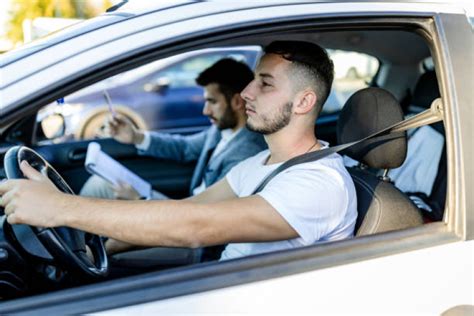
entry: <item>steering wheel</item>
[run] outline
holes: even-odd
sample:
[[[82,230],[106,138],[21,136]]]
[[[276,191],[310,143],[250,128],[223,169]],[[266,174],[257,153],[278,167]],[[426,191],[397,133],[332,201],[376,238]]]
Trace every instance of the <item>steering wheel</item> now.
[[[108,271],[108,263],[106,251],[102,239],[98,236],[67,227],[49,228],[45,228],[29,226],[44,247],[59,264],[63,268],[73,273],[83,276],[96,278],[105,276]],[[4,167],[6,175],[8,179],[19,179],[24,178],[23,174],[19,167],[21,162],[25,160],[34,168],[49,178],[60,191],[70,194],[74,194],[71,188],[53,167],[40,155],[32,149],[22,146],[16,146],[9,149],[5,155],[4,160]],[[8,222],[4,221],[4,231],[9,234],[11,238],[25,248],[29,245],[24,245],[16,238],[14,230]],[[94,261],[89,258],[86,251],[86,244],[90,249],[95,260]]]

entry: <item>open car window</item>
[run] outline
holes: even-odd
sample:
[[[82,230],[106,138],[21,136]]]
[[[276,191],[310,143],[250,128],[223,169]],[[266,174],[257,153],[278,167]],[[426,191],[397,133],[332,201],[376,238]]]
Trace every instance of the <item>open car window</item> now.
[[[323,108],[321,115],[329,114],[340,111],[346,102],[353,93],[361,89],[368,87],[372,84],[373,80],[379,69],[379,62],[376,58],[366,54],[355,52],[340,50],[329,50],[328,52],[335,65],[335,76],[331,93]]]
[[[171,130],[178,133],[193,126],[197,131],[209,124],[201,112],[205,102],[202,96],[203,89],[196,84],[195,80],[199,73],[220,59],[229,58],[241,61],[254,68],[262,51],[258,46],[214,48],[189,52],[168,57],[106,79],[80,90],[46,106],[39,111],[37,119],[39,125],[37,142],[42,143],[52,142],[57,143],[68,141],[108,137],[103,131],[103,125],[110,110],[104,95],[107,90],[114,107],[119,107],[119,112],[130,120],[139,128],[151,130]],[[379,61],[374,57],[361,53],[329,49],[328,53],[335,65],[335,78],[331,92],[321,113],[321,117],[339,112],[345,103],[354,92],[370,85],[379,69]],[[60,126],[58,115],[64,116],[64,127]],[[181,121],[187,120],[185,126]]]

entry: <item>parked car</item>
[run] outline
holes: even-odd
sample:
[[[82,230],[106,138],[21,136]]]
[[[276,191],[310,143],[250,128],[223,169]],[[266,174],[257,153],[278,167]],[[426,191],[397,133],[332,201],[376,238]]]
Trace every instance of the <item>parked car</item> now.
[[[473,107],[472,80],[473,32],[464,10],[448,3],[380,2],[311,2],[291,3],[278,1],[232,2],[192,2],[182,1],[150,3],[127,1],[100,17],[86,21],[38,42],[1,56],[2,70],[0,128],[0,156],[16,144],[31,147],[51,163],[76,193],[88,176],[83,168],[85,150],[89,141],[72,141],[41,145],[37,113],[52,102],[121,73],[149,65],[155,61],[202,49],[243,46],[263,46],[277,39],[298,39],[317,43],[329,50],[341,50],[367,54],[380,60],[377,72],[368,84],[390,91],[401,103],[406,111],[413,105],[417,83],[427,71],[422,64],[431,56],[440,95],[435,97],[432,110],[443,116],[445,162],[434,166],[447,187],[439,189],[446,200],[443,206],[444,218],[439,221],[430,221],[411,228],[388,227],[384,230],[347,240],[264,254],[222,262],[196,262],[193,257],[165,258],[154,256],[155,248],[109,257],[111,272],[110,276],[87,279],[70,269],[29,231],[29,227],[10,227],[3,218],[0,237],[0,313],[71,314],[98,312],[113,314],[229,313],[394,314],[473,313],[473,276],[474,226],[472,164]],[[137,155],[134,147],[119,144],[110,139],[98,139],[103,149],[168,195],[179,198],[186,194],[194,165],[155,160]],[[319,118],[316,127],[317,137],[336,144],[337,111]],[[375,195],[368,205],[386,213],[390,209]],[[63,135],[61,116],[57,116],[57,133],[50,134],[53,139],[60,139]],[[406,208],[394,206],[391,210],[402,214]],[[437,92],[431,85],[422,96]],[[404,196],[391,202],[407,202]],[[367,121],[374,118],[368,113]]]

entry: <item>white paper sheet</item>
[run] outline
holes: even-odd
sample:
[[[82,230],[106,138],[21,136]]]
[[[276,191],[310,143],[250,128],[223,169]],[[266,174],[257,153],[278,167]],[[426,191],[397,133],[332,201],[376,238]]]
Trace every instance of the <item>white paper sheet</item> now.
[[[151,184],[144,180],[101,150],[100,144],[92,141],[89,145],[85,162],[85,167],[88,172],[99,176],[114,185],[118,185],[120,182],[129,184],[131,186],[143,197],[150,198],[152,189]]]

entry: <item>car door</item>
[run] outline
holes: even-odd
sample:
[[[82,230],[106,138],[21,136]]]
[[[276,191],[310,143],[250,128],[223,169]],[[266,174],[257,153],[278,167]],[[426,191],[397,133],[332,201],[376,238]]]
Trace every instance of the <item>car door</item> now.
[[[384,314],[388,312],[400,314],[420,313],[439,314],[456,305],[472,304],[472,268],[473,232],[472,193],[473,180],[467,177],[472,172],[470,144],[472,140],[472,96],[468,93],[472,75],[466,62],[472,54],[472,47],[465,43],[472,40],[472,30],[466,23],[466,18],[456,10],[435,4],[365,3],[343,3],[285,5],[277,10],[259,9],[226,13],[209,20],[200,19],[180,22],[181,27],[189,26],[179,37],[172,33],[177,46],[194,39],[198,43],[207,34],[211,43],[223,34],[218,30],[236,29],[227,39],[241,39],[243,34],[259,31],[275,37],[275,31],[286,22],[288,28],[299,30],[304,22],[311,27],[308,31],[323,29],[335,30],[376,26],[383,31],[383,37],[375,37],[366,42],[370,44],[382,42],[384,50],[392,41],[397,44],[396,37],[391,38],[386,31],[398,27],[400,37],[409,29],[429,42],[440,75],[447,130],[448,158],[448,196],[444,220],[419,227],[274,253],[220,263],[206,264],[113,281],[13,302],[4,311],[57,312],[80,313],[109,310],[109,314],[193,312],[207,312],[294,313]],[[173,24],[170,28],[163,27],[149,35],[150,41],[157,41],[157,37],[179,29]],[[416,49],[415,43],[407,41],[396,47],[406,53]],[[351,46],[364,45],[364,37],[349,37]],[[210,28],[191,36],[184,32],[195,32],[200,27]],[[182,16],[182,11],[174,12],[161,17]],[[191,10],[196,13],[204,3],[197,3]],[[330,44],[336,32],[331,32],[326,39]],[[279,21],[275,28],[270,28],[270,22]],[[281,33],[280,38],[288,37],[288,33]],[[127,39],[126,43],[138,42]]]
[[[160,160],[145,156],[138,155],[137,150],[133,145],[122,144],[110,138],[85,140],[63,139],[59,137],[48,139],[43,131],[42,124],[36,120],[36,114],[11,128],[5,135],[9,142],[21,142],[39,152],[60,173],[76,194],[80,192],[81,187],[90,176],[84,167],[85,160],[89,143],[96,142],[100,144],[102,150],[114,158],[142,178],[152,184],[153,188],[173,198],[182,198],[188,196],[190,181],[194,168],[194,163],[182,163],[166,160]],[[18,137],[26,137],[26,141],[20,141]]]
[[[34,116],[23,120],[21,124],[15,126],[5,133],[1,143],[0,152],[2,156],[5,152],[2,147],[8,148],[9,142],[20,142],[19,137],[31,137],[33,141],[22,142],[40,153],[63,177],[75,193],[79,193],[82,186],[90,175],[84,167],[88,144],[93,141],[99,143],[103,151],[113,157],[141,177],[151,183],[154,188],[171,197],[180,198],[188,196],[190,181],[194,167],[194,163],[181,163],[156,159],[144,156],[138,156],[135,146],[121,144],[112,139],[100,139],[80,141],[65,141],[55,144],[49,140],[45,140],[40,126]],[[36,131],[34,138],[30,136]],[[2,168],[0,175],[4,176]]]
[[[194,169],[194,163],[181,163],[170,161],[159,160],[149,157],[137,155],[136,147],[129,145],[118,144],[115,140],[110,139],[99,139],[94,141],[100,144],[102,150],[117,160],[129,169],[145,180],[152,184],[153,188],[173,198],[181,198],[188,195],[191,176]],[[33,148],[46,157],[53,167],[56,168],[75,192],[79,193],[82,186],[90,175],[84,168],[84,164],[87,151],[87,146],[92,141],[77,141],[45,146],[40,145],[32,146]]]

